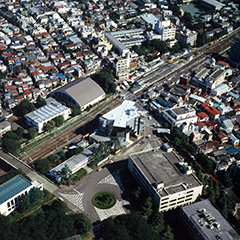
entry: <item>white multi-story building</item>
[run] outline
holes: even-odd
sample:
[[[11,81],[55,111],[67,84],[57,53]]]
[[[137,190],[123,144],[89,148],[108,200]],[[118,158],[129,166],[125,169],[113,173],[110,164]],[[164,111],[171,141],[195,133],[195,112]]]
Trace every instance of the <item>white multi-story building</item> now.
[[[226,71],[221,69],[216,69],[213,73],[209,75],[210,76],[206,78],[205,83],[206,83],[206,87],[207,91],[211,91],[211,89],[213,89],[217,87],[219,85],[225,81]]]
[[[35,128],[40,133],[44,131],[44,124],[61,115],[62,117],[63,115],[64,120],[68,119],[71,112],[70,108],[67,107],[63,105],[55,100],[52,99],[48,104],[36,110],[25,115],[25,117],[27,124]]]
[[[197,123],[197,117],[195,109],[191,108],[193,107],[186,106],[177,107],[179,106],[163,111],[163,118],[171,124],[171,126],[177,126],[183,129],[181,130],[184,132],[189,130],[191,125],[195,123]]]
[[[129,55],[128,53],[126,57],[120,57],[116,58],[114,62],[113,63],[113,67],[115,71],[115,74],[119,81],[129,80],[129,75],[130,59]]]
[[[43,190],[43,188],[42,183],[36,180],[36,181],[32,183],[30,182],[20,175],[15,176],[15,177],[0,185],[0,214],[7,216],[8,215],[16,209],[19,205],[19,203],[18,198],[23,195],[29,195],[29,193],[33,187],[37,187]]]
[[[156,32],[160,34],[161,36],[161,40],[164,41],[168,40],[172,41],[170,40],[175,40],[176,31],[176,27],[172,24],[170,20],[165,20],[163,21],[158,21],[158,22],[155,27]]]
[[[128,167],[130,171],[136,179],[147,194],[151,197],[154,204],[161,212],[167,211],[174,208],[188,204],[192,203],[199,198],[202,193],[203,184],[198,180],[192,172],[191,167],[184,162],[180,162],[177,156],[172,152],[168,152],[156,151],[148,150],[150,151],[141,152],[130,155],[128,161]]]
[[[186,30],[178,31],[176,34],[176,38],[177,40],[185,42],[185,43],[191,45],[189,46],[194,46],[196,44],[197,38],[197,33],[196,31],[192,31],[187,29]]]

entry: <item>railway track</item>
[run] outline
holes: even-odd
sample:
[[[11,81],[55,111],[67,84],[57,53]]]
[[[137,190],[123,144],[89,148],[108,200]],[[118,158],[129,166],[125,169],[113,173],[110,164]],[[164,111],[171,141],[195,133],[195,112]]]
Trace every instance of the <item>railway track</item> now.
[[[62,147],[69,142],[74,140],[75,138],[79,137],[80,134],[84,134],[88,132],[92,132],[96,128],[97,124],[97,116],[101,114],[101,115],[106,113],[112,109],[120,105],[121,101],[115,99],[115,100],[109,102],[101,106],[97,111],[92,114],[87,116],[82,120],[61,131],[57,132],[55,132],[55,135],[49,139],[45,141],[21,156],[21,160],[22,160],[28,163],[33,163],[33,162],[50,154]],[[93,123],[94,119],[96,121]],[[85,126],[88,125],[90,126]]]

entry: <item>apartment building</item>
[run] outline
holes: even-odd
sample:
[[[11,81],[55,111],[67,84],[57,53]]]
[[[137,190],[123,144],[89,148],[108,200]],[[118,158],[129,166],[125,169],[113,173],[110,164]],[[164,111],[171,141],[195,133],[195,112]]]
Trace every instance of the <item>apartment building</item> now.
[[[183,132],[189,130],[191,125],[198,122],[197,121],[198,117],[197,117],[195,109],[189,106],[179,106],[169,109],[165,110],[163,113],[163,118],[173,126],[177,126],[181,128]]]

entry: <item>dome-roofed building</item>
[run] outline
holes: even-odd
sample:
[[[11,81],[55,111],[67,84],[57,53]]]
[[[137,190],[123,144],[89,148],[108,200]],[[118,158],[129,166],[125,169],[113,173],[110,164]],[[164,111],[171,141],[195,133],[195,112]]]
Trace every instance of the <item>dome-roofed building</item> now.
[[[83,77],[76,80],[62,87],[51,93],[51,96],[55,98],[59,101],[64,102],[67,106],[80,108],[81,110],[85,110],[88,106],[93,105],[105,98],[105,93],[104,91],[95,81],[88,77],[88,78]]]

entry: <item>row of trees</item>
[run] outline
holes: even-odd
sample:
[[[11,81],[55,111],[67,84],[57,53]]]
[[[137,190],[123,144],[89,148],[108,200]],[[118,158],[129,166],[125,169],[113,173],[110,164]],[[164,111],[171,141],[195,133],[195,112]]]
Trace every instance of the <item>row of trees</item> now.
[[[60,127],[64,122],[64,117],[61,115],[58,116],[46,123],[45,123],[43,127],[44,131],[50,131],[54,129],[56,127]]]
[[[151,198],[145,196],[140,187],[138,187],[132,192],[136,202],[141,203],[140,209],[129,214],[125,215],[118,216],[115,218],[108,218],[102,222],[101,227],[102,237],[107,240],[121,240],[144,239],[150,239],[154,240],[158,239],[165,240],[173,240],[174,238],[171,227],[165,223],[163,214],[153,209],[153,204]]]
[[[22,117],[26,114],[33,111],[37,108],[39,108],[45,105],[46,105],[46,103],[45,99],[44,99],[40,96],[38,96],[36,100],[36,103],[34,104],[28,100],[26,99],[25,99],[16,107],[16,111],[18,115]]]
[[[24,133],[24,129],[20,127],[19,127],[15,130],[17,131],[9,131],[4,134],[1,140],[2,142],[2,146],[3,150],[10,153],[14,155],[18,155],[20,147],[20,140],[22,137]],[[27,136],[29,139],[33,139],[36,136],[37,132],[35,128],[32,127],[28,129],[28,133]]]
[[[5,217],[2,215],[0,215],[0,239],[8,240],[9,239],[14,239],[23,240],[27,239],[32,240],[53,240],[64,239],[77,234],[84,234],[88,232],[92,229],[92,224],[86,216],[82,214],[66,214],[68,211],[68,209],[64,203],[60,201],[56,200],[49,206],[46,205],[41,207],[37,214],[28,216],[20,220],[15,222],[11,222],[9,217]]]

